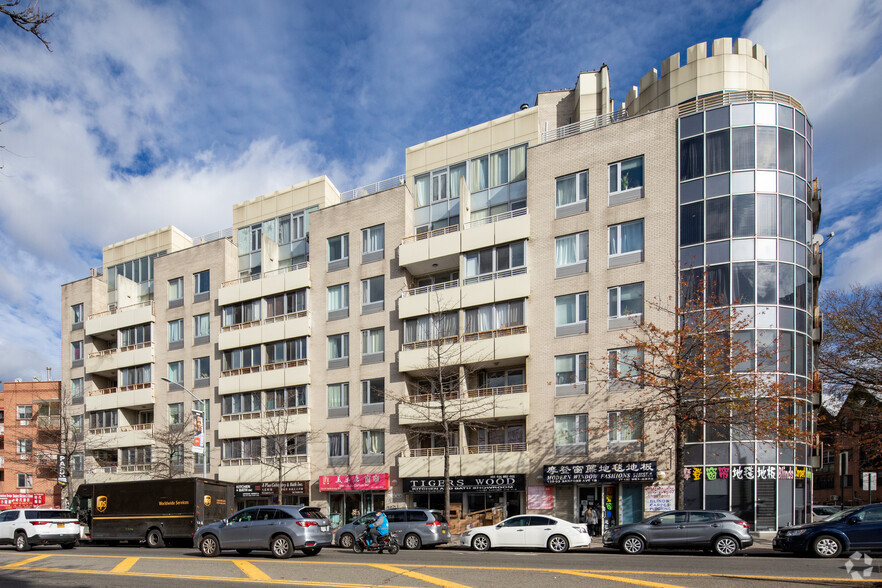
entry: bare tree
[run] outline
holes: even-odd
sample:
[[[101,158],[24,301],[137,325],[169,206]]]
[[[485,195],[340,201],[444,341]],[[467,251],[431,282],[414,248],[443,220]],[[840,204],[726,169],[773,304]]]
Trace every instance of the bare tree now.
[[[45,39],[40,28],[42,25],[46,24],[54,17],[54,13],[49,13],[41,11],[37,6],[37,0],[28,3],[26,7],[18,7],[21,3],[20,0],[0,0],[0,14],[4,14],[8,16],[15,25],[38,38],[51,53],[50,42]]]
[[[153,445],[151,455],[151,475],[155,478],[172,478],[183,477],[193,469],[194,455],[191,449],[195,433],[194,428],[195,421],[190,412],[182,412],[177,422],[158,425],[154,424],[153,433]]]

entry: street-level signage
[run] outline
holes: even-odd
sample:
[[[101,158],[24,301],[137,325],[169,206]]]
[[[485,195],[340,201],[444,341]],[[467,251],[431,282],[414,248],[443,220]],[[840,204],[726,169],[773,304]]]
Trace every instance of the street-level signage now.
[[[45,493],[2,493],[0,496],[0,510],[41,506],[46,503],[46,497]]]
[[[235,484],[235,494],[237,498],[248,498],[274,496],[278,495],[279,482],[269,482],[245,483]],[[308,494],[309,481],[284,481],[282,484],[282,495],[303,495]]]
[[[862,489],[869,492],[877,490],[877,472],[862,472]]]
[[[655,481],[657,474],[657,461],[651,461],[635,462],[595,463],[554,465],[543,465],[543,479],[546,484],[595,483],[600,482],[636,482]]]
[[[58,453],[57,458],[57,484],[61,486],[66,486],[68,482],[67,469],[67,456]]]
[[[380,474],[358,474],[336,475],[324,475],[319,477],[319,491],[353,491],[376,490],[388,490],[389,486],[389,482],[388,473]]]
[[[769,466],[760,465],[756,466],[723,466],[689,467],[684,468],[684,476],[687,481],[709,480],[744,479],[748,480],[759,479],[809,479],[813,476],[811,469],[807,467],[791,466]]]
[[[484,476],[450,476],[450,492],[487,492],[510,491],[524,491],[526,487],[526,476],[522,474],[496,474]],[[444,493],[445,489],[445,477],[418,477],[416,478],[402,478],[403,493],[424,494]]]

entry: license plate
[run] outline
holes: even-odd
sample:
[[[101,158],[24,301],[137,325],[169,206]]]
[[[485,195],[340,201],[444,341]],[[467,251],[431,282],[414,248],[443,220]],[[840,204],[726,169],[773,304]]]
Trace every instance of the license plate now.
[[[442,534],[446,534],[446,530],[442,530]]]
[[[328,526],[323,526],[319,528],[321,528],[321,531],[326,532],[330,529],[329,528]]]
[[[65,524],[57,524],[57,528],[64,528],[65,526]]]

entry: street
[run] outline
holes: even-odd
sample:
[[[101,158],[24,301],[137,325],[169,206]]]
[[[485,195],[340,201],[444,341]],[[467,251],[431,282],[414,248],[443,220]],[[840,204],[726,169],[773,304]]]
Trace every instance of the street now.
[[[288,560],[275,560],[266,552],[255,552],[245,557],[229,551],[214,559],[204,558],[193,548],[179,547],[153,550],[137,546],[100,546],[82,545],[70,552],[54,547],[40,547],[23,554],[8,548],[0,548],[0,586],[17,588],[51,586],[77,587],[156,586],[159,581],[164,588],[190,587],[201,584],[275,584],[291,586],[337,588],[365,588],[379,586],[390,588],[472,588],[488,586],[546,586],[553,583],[556,588],[632,586],[672,587],[739,586],[840,586],[857,585],[848,572],[863,571],[864,564],[848,566],[849,558],[826,560],[777,554],[766,546],[752,547],[746,553],[727,558],[693,552],[659,552],[629,556],[597,547],[558,555],[539,551],[494,551],[483,553],[450,547],[417,551],[401,551],[398,555],[360,554],[336,548],[325,548],[317,557],[305,557],[299,552]],[[860,585],[882,585],[882,568],[876,563],[868,580],[860,580]]]

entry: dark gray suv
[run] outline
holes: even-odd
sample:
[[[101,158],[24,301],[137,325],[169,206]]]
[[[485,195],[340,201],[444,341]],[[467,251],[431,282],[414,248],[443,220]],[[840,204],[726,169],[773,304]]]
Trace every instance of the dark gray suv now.
[[[717,511],[671,511],[650,517],[638,523],[628,524],[615,527],[603,535],[603,546],[611,548],[617,548],[628,554],[639,554],[646,548],[689,549],[711,549],[719,555],[730,556],[742,548],[748,547],[753,544],[753,539],[749,532],[749,524],[731,512]]]
[[[288,558],[292,555],[294,550],[300,550],[307,556],[317,555],[323,547],[331,544],[332,535],[329,522],[318,508],[305,506],[259,506],[241,510],[227,519],[201,527],[194,536],[194,545],[206,557],[218,556],[222,550],[235,549],[239,554],[246,555],[254,550],[270,550],[274,557],[281,559]]]
[[[449,543],[449,530],[447,521],[441,511],[424,509],[390,509],[383,511],[388,519],[390,533],[395,535],[402,546],[408,549],[419,549],[423,546],[430,546]],[[367,524],[373,521],[376,517],[375,513],[368,513],[339,528],[335,534],[335,544],[344,548],[351,548],[355,537],[362,532]]]

